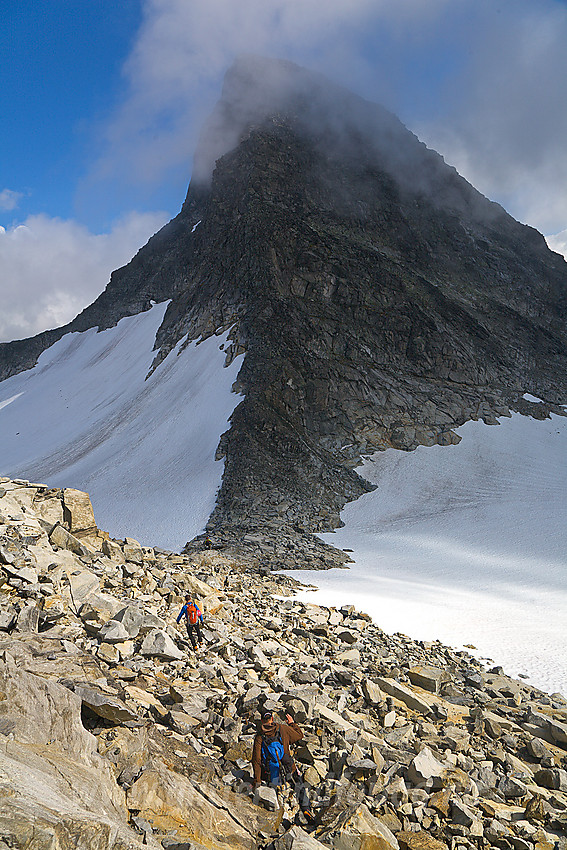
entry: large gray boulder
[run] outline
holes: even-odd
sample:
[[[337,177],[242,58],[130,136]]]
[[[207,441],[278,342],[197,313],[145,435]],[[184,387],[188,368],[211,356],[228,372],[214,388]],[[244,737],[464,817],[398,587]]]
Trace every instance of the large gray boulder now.
[[[13,626],[15,624],[17,613],[15,609],[11,607],[5,609],[0,611],[0,631],[9,631]]]
[[[98,576],[89,570],[82,570],[77,573],[68,573],[69,589],[72,603],[76,611],[79,611],[82,605],[93,595],[100,591],[100,580]]]
[[[184,654],[176,645],[166,632],[160,629],[154,629],[148,633],[143,642],[140,651],[143,656],[150,657],[157,657],[168,660],[179,660],[183,658]]]
[[[16,623],[16,628],[18,632],[38,632],[39,617],[40,611],[36,604],[32,602],[24,606],[18,613]]]
[[[129,637],[134,638],[138,636],[142,624],[144,620],[144,612],[136,605],[128,605],[114,615],[113,620],[121,623]],[[155,623],[153,627],[157,627]]]
[[[163,629],[165,625],[164,621],[153,613],[144,611],[138,604],[129,604],[114,614],[112,619],[121,623],[128,633],[130,638],[135,638],[140,634],[145,635],[153,629]]]
[[[81,700],[84,705],[99,716],[114,723],[124,723],[138,720],[136,713],[127,707],[125,703],[117,697],[109,695],[101,691],[96,688],[85,685],[75,685],[74,689],[75,693]]]
[[[408,768],[408,778],[415,786],[427,786],[433,788],[441,788],[442,780],[447,771],[446,767],[440,762],[435,757],[428,747],[424,747],[415,757],[411,762]]]
[[[549,718],[548,723],[548,727],[551,733],[553,740],[563,748],[567,748],[567,724],[553,718]]]
[[[255,789],[254,796],[254,804],[262,806],[270,811],[275,811],[279,808],[279,804],[277,794],[274,788],[263,785]]]
[[[440,685],[450,681],[450,675],[447,671],[428,665],[417,665],[412,667],[408,671],[408,676],[413,685],[420,687],[435,694],[439,693]]]
[[[366,850],[370,848],[374,850],[399,850],[399,845],[395,836],[386,824],[372,814],[364,803],[342,813],[338,817],[325,831],[322,837],[333,838],[332,843],[333,850]]]
[[[123,553],[127,562],[131,562],[141,566],[143,563],[143,554],[141,546],[136,540],[130,538],[126,538],[123,548]]]
[[[65,488],[63,492],[63,506],[64,518],[68,522],[70,532],[77,537],[81,538],[92,534],[96,535],[97,529],[96,523],[92,506],[88,493],[71,488]]]
[[[380,687],[382,691],[406,704],[411,709],[427,716],[433,712],[429,702],[411,689],[392,678],[382,677],[376,677],[376,684]]]
[[[98,754],[96,740],[81,724],[81,702],[78,696],[65,687],[22,670],[9,653],[4,652],[0,660],[0,691],[6,697],[0,701],[0,724],[3,734],[0,749],[0,835],[8,837],[12,847],[56,848],[60,850],[95,847],[99,850],[141,850],[142,843],[127,825],[128,816],[123,793],[116,783],[109,763]]]
[[[118,600],[109,594],[94,592],[89,594],[87,600],[80,606],[79,615],[88,632],[93,634],[97,634],[102,626],[111,619],[123,606]]]
[[[205,783],[199,783],[169,769],[160,761],[154,761],[133,784],[127,795],[128,807],[132,810],[137,810],[140,816],[162,831],[177,830],[175,837],[179,840],[202,843],[205,839],[208,850],[255,850],[258,845],[258,835],[261,830],[273,825],[269,815],[240,796],[218,790]]]
[[[96,738],[86,731],[81,722],[81,703],[80,698],[63,686],[24,671],[11,654],[5,651],[0,657],[0,690],[4,697],[0,702],[0,718],[5,724],[9,723],[15,739],[19,742],[47,746],[54,741],[66,756],[90,764],[96,749]]]
[[[123,624],[113,619],[105,623],[98,632],[98,638],[106,643],[121,643],[130,639],[131,636],[129,632],[124,626]]]
[[[89,559],[93,556],[94,552],[91,548],[68,531],[62,525],[56,524],[49,535],[49,539],[52,546],[62,549],[68,550],[85,559]]]
[[[567,771],[559,768],[555,768],[551,769],[546,769],[538,770],[535,774],[535,780],[537,784],[545,788],[567,792]]]
[[[378,685],[370,679],[364,679],[362,682],[362,689],[365,700],[369,705],[374,706],[378,705],[385,699]]]

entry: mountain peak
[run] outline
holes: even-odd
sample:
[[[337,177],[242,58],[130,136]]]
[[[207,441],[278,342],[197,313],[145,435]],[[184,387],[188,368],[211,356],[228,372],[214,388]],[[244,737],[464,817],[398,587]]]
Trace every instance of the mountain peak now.
[[[308,140],[322,156],[380,170],[392,176],[400,188],[412,195],[425,195],[440,207],[449,207],[481,220],[503,219],[508,216],[499,205],[489,201],[449,166],[437,152],[429,149],[392,113],[379,104],[368,101],[317,72],[305,69],[291,62],[253,55],[239,57],[226,73],[221,97],[203,129],[194,158],[193,187],[209,186],[216,161],[222,156],[237,147],[251,133],[286,126],[296,135]]]
[[[148,309],[153,301],[170,301],[156,338],[152,380],[159,380],[161,365],[170,351],[187,349],[188,343],[225,332],[226,363],[245,355],[234,388],[242,394],[216,452],[225,462],[224,477],[207,531],[222,543],[256,550],[259,540],[273,559],[290,564],[307,555],[315,566],[346,559],[325,549],[312,534],[337,527],[344,504],[372,488],[355,472],[364,456],[391,447],[404,450],[459,441],[454,428],[475,417],[490,422],[521,407],[525,391],[544,400],[545,411],[560,409],[566,394],[567,339],[565,334],[567,263],[547,248],[541,235],[510,217],[502,208],[486,199],[387,111],[294,64],[244,56],[227,74],[222,96],[203,132],[195,160],[195,172],[181,213],[146,245],[128,265],[114,273],[105,292],[67,328],[0,350],[0,366],[7,375],[32,366],[40,351],[66,332],[113,326],[122,318]],[[183,455],[183,433],[175,436]]]

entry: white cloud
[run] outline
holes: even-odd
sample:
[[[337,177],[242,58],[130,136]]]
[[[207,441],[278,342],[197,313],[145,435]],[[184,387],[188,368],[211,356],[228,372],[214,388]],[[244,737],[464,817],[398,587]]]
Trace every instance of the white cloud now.
[[[556,234],[547,236],[546,239],[548,246],[555,252],[563,255],[567,260],[567,229]]]
[[[398,0],[395,6],[388,0],[272,0],[191,0],[145,0],[144,20],[135,45],[124,69],[129,89],[128,97],[106,127],[106,151],[97,166],[95,179],[130,176],[133,181],[159,181],[167,170],[190,159],[203,121],[219,95],[222,75],[239,54],[254,53],[286,58],[341,75],[341,67],[348,68],[350,62],[360,64],[355,43],[360,34],[377,21],[392,21],[418,31],[421,20],[429,19],[450,4],[450,0]]]
[[[125,264],[136,252],[166,221],[165,213],[131,213],[120,220],[109,234],[94,234],[75,222],[41,215],[31,216],[21,225],[8,229],[0,228],[0,267],[2,271],[2,310],[0,314],[0,341],[28,337],[48,328],[56,327],[69,321],[100,294],[108,282],[111,271]]]
[[[17,208],[20,200],[23,196],[23,193],[17,192],[6,188],[0,191],[0,210],[5,211],[10,211]]]
[[[369,97],[387,100],[392,105],[415,102],[430,72],[436,106],[419,127],[406,107],[401,117],[486,195],[501,202],[514,216],[547,232],[562,229],[567,221],[567,146],[566,82],[567,78],[567,8],[557,0],[502,0],[497,4],[484,0],[400,0],[395,4],[385,0],[238,0],[145,0],[143,23],[124,71],[129,93],[107,127],[104,149],[93,180],[120,180],[158,185],[173,168],[189,163],[203,119],[218,97],[222,74],[238,54],[250,52],[286,58],[326,72]],[[447,55],[447,69],[441,69]]]
[[[512,215],[546,233],[556,231],[567,223],[567,148],[565,142],[567,132],[567,7],[552,0],[543,0],[539,4],[518,0],[513,4],[499,4],[490,8],[485,6],[477,28],[471,35],[471,52],[465,74],[459,81],[459,90],[453,92],[453,101],[446,113],[423,125],[417,130],[427,143],[436,148],[480,191],[503,204]]]

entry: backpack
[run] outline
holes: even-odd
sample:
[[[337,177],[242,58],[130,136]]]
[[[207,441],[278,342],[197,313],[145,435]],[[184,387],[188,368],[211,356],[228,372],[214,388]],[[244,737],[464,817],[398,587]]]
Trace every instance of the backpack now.
[[[195,604],[191,602],[191,604],[187,606],[186,614],[188,622],[193,625],[197,623],[199,616],[199,611]]]
[[[275,784],[279,783],[280,775],[280,762],[284,755],[284,750],[279,727],[276,737],[272,739],[268,739],[262,735],[262,746],[261,750],[262,756],[262,762],[271,783]]]

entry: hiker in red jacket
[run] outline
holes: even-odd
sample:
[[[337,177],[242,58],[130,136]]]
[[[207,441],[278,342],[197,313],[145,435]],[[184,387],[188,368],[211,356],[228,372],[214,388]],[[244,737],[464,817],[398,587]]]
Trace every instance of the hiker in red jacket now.
[[[197,643],[201,645],[203,641],[201,630],[201,625],[203,622],[203,615],[196,603],[192,598],[190,594],[186,594],[185,602],[175,622],[179,623],[182,618],[185,617],[186,629],[194,651],[196,651]]]

